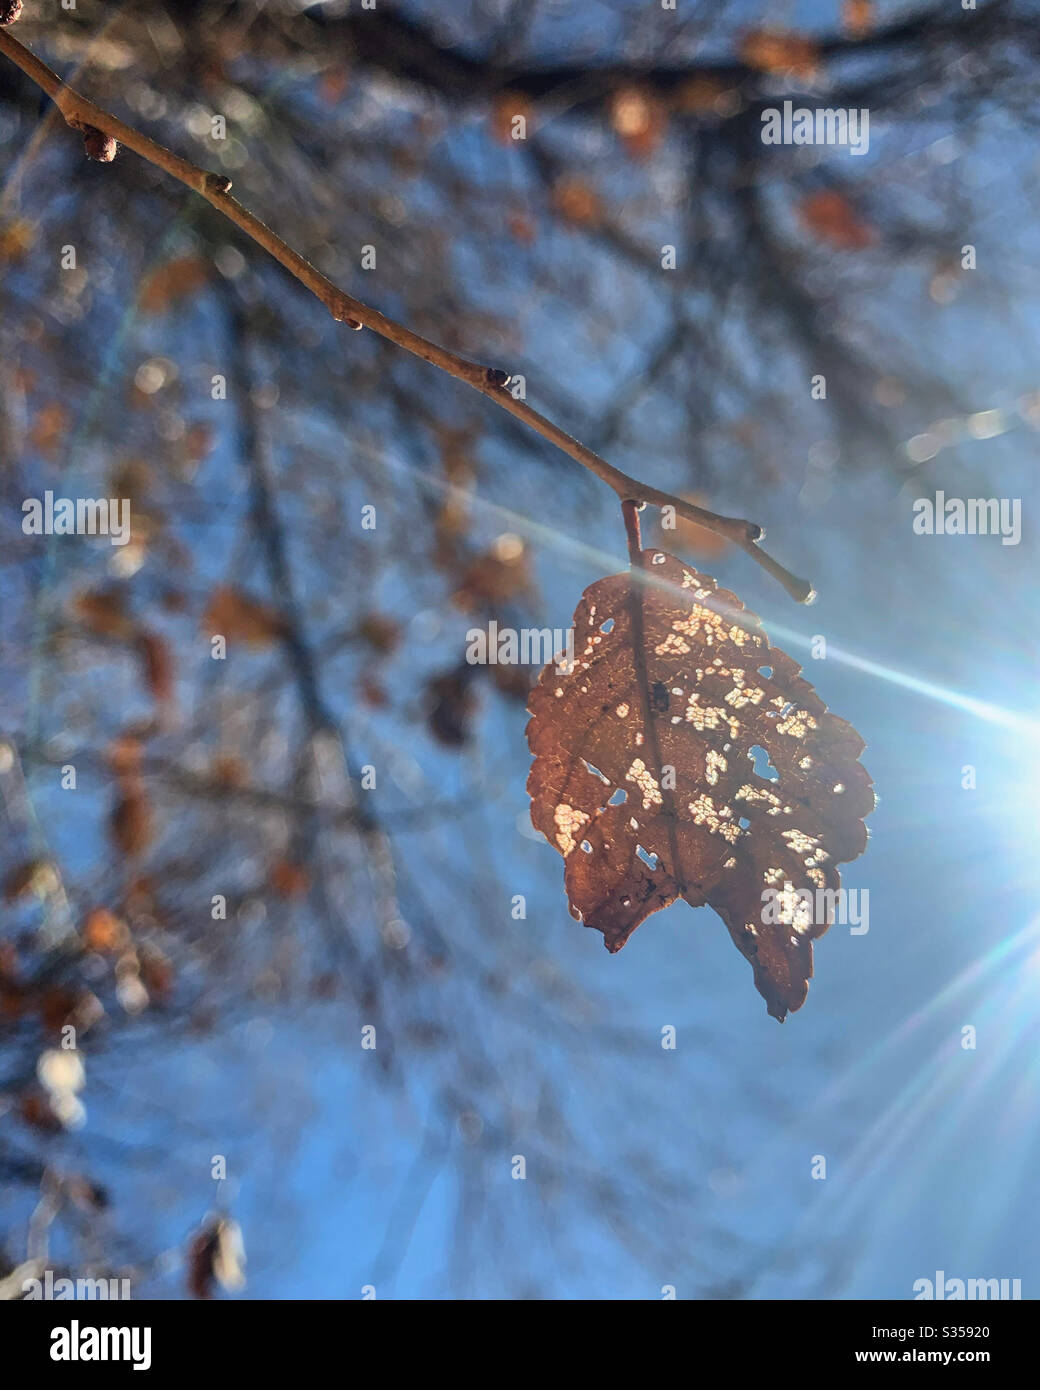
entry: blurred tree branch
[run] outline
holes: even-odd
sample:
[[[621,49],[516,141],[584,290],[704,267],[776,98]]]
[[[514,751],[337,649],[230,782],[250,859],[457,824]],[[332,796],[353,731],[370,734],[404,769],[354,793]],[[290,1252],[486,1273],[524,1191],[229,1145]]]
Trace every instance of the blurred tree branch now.
[[[441,42],[429,25],[391,6],[381,5],[374,11],[330,10],[319,3],[308,8],[305,16],[322,31],[323,41],[340,40],[359,63],[436,92],[451,101],[469,103],[504,93],[533,99],[564,98],[572,109],[600,108],[620,89],[637,85],[665,98],[675,95],[692,79],[715,79],[732,85],[760,75],[761,70],[742,60],[701,58],[676,64],[636,62],[590,64],[570,61],[553,64],[503,62],[491,57],[473,57]],[[963,43],[967,24],[975,40],[998,33],[1007,40],[1033,40],[1036,27],[1012,13],[1004,0],[969,13],[942,3],[901,18],[862,35],[831,35],[814,44],[820,60],[828,62],[852,56],[902,52],[918,55],[922,44],[947,40]]]

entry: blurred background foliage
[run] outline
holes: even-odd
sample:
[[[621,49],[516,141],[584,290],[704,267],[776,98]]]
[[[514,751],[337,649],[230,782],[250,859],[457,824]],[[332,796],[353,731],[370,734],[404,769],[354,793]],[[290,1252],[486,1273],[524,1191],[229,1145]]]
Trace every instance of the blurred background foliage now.
[[[623,565],[623,537],[611,494],[492,404],[368,332],[350,333],[212,208],[128,152],[96,166],[33,85],[0,64],[0,540],[4,903],[0,954],[0,1278],[36,1265],[133,1277],[136,1297],[205,1294],[238,1263],[224,1213],[243,1225],[254,1294],[495,1296],[731,1296],[890,1291],[882,1273],[852,1279],[866,1228],[806,1227],[809,1156],[869,1134],[898,1083],[884,1067],[852,1088],[835,1079],[948,978],[979,943],[892,963],[893,939],[821,944],[808,1006],[777,1038],[717,920],[679,905],[613,962],[568,918],[559,863],[526,822],[525,669],[467,667],[464,633],[476,623],[565,627],[584,584]],[[530,403],[629,473],[769,526],[771,548],[824,595],[808,617],[719,539],[690,526],[664,538],[777,623],[778,640],[820,632],[904,673],[882,697],[863,667],[809,674],[827,701],[862,728],[881,795],[895,782],[892,855],[864,860],[879,913],[890,883],[894,918],[920,858],[961,904],[937,827],[949,771],[898,784],[931,735],[950,737],[949,765],[973,762],[971,738],[925,702],[896,734],[913,659],[955,687],[982,670],[1013,706],[1025,553],[980,544],[952,565],[909,545],[909,497],[1009,494],[1040,420],[1036,351],[1037,13],[1030,4],[775,3],[626,0],[468,0],[299,5],[248,0],[137,0],[65,10],[28,3],[16,34],[85,94],[201,166],[231,175],[236,196],[339,285],[448,348],[524,376]],[[870,153],[763,145],[760,113],[782,101],[870,110]],[[23,535],[21,503],[54,494],[131,499],[130,543]],[[66,1024],[76,1026],[83,1074],[59,1050]],[[807,1097],[843,1103],[807,1125]],[[228,660],[211,660],[211,633],[228,636]],[[679,1026],[678,1052],[661,1051],[663,1026]],[[1008,595],[983,623],[980,594]]]

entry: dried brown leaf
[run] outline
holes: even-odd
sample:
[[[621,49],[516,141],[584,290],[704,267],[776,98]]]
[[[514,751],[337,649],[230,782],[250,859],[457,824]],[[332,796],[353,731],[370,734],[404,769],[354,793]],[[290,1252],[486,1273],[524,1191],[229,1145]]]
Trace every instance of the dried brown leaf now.
[[[576,664],[568,675],[546,666],[529,702],[528,737],[534,761],[528,783],[533,823],[565,857],[565,881],[572,915],[603,933],[608,951],[617,952],[644,918],[682,896],[693,906],[711,905],[723,919],[736,945],[754,968],[755,984],[778,1020],[802,1006],[812,972],[812,939],[823,934],[833,917],[831,908],[809,920],[786,900],[774,923],[764,909],[767,888],[779,893],[839,889],[838,864],[856,858],[867,845],[863,819],[875,805],[871,779],[857,760],[864,742],[850,725],[828,711],[791,658],[769,643],[757,619],[715,581],[662,551],[643,550],[636,578],[626,571],[589,586],[574,616]],[[759,775],[753,764],[763,749],[777,778]]]
[[[528,132],[534,127],[534,110],[529,100],[521,94],[504,90],[494,99],[489,119],[492,133],[497,142],[510,147],[516,138],[515,131],[519,129]],[[524,124],[520,127],[514,125],[517,117],[521,118]]]
[[[286,858],[281,858],[275,862],[270,871],[270,883],[273,890],[278,896],[289,899],[306,896],[310,888],[310,876],[305,867]]]
[[[603,206],[598,192],[582,179],[568,176],[561,179],[553,188],[551,201],[554,209],[563,220],[575,226],[594,227],[601,223],[603,216]]]
[[[855,38],[863,38],[872,32],[876,24],[876,14],[874,0],[844,0],[841,13],[842,26],[849,35]]]
[[[717,77],[709,75],[695,75],[685,80],[679,88],[675,100],[676,109],[685,114],[703,114],[717,111],[719,100],[731,91],[731,84]]]
[[[125,591],[118,588],[85,591],[75,596],[72,606],[76,616],[92,633],[121,640],[131,640],[135,630],[135,624],[127,609]]]
[[[285,634],[285,620],[277,609],[228,586],[219,586],[212,594],[203,621],[204,629],[214,635],[222,635],[229,641],[240,641],[253,646],[270,645]]]
[[[170,261],[155,268],[145,279],[140,296],[140,306],[143,312],[153,314],[163,313],[177,302],[195,293],[208,281],[211,267],[203,258],[192,256],[184,256]]]
[[[469,742],[472,733],[471,724],[478,704],[471,684],[474,667],[462,666],[431,678],[426,685],[427,723],[431,734],[441,743],[449,747],[458,748]]]
[[[126,732],[113,739],[106,752],[106,760],[117,780],[132,786],[136,785],[136,777],[141,768],[144,752],[144,746],[136,733]]]
[[[17,264],[24,260],[36,240],[36,233],[33,224],[23,219],[19,219],[8,223],[0,228],[0,263]]]
[[[763,72],[787,74],[810,80],[816,75],[819,61],[819,51],[815,42],[808,37],[789,31],[772,28],[763,28],[746,32],[740,44],[739,57],[750,67]]]
[[[210,778],[221,787],[234,789],[247,786],[250,779],[249,768],[241,758],[230,752],[215,756],[210,767]]]
[[[397,648],[402,638],[401,625],[397,620],[379,612],[370,612],[361,617],[358,624],[358,635],[375,651],[381,655],[387,655]]]
[[[800,207],[800,214],[807,227],[821,240],[841,250],[863,250],[876,242],[877,234],[873,226],[863,219],[844,195],[835,190],[822,190],[804,199]]]
[[[109,953],[123,948],[129,936],[128,930],[125,923],[108,909],[97,907],[88,913],[81,930],[81,939],[85,948],[100,953]]]
[[[153,945],[139,952],[138,963],[141,981],[153,1001],[163,1004],[168,998],[174,985],[174,971],[173,964],[166,955]]]
[[[152,842],[154,831],[151,805],[142,788],[128,785],[113,808],[110,819],[110,830],[113,842],[124,856],[133,857],[143,853]]]
[[[209,1218],[192,1239],[187,1256],[188,1287],[194,1298],[207,1299],[213,1297],[215,1283],[229,1291],[237,1291],[244,1286],[245,1253],[240,1229],[237,1223],[225,1217],[214,1216]]]
[[[214,1281],[214,1261],[217,1250],[217,1232],[214,1226],[206,1226],[193,1237],[189,1247],[186,1261],[187,1271],[187,1283],[189,1291],[194,1298],[204,1300],[212,1297]]]
[[[454,595],[455,603],[465,611],[474,611],[488,604],[498,604],[517,598],[531,590],[531,577],[528,551],[523,539],[517,535],[507,532],[498,536],[489,549],[473,559],[464,572]]]
[[[629,154],[636,158],[647,158],[655,152],[666,132],[668,119],[666,107],[651,90],[637,86],[626,86],[614,92],[610,104],[610,121]]]
[[[43,406],[37,414],[29,433],[30,443],[44,455],[50,457],[55,457],[67,431],[70,421],[66,408],[60,402],[52,402]]]
[[[145,681],[148,689],[157,702],[166,703],[172,699],[174,686],[174,673],[172,657],[168,644],[160,635],[152,631],[142,629],[137,638],[137,649],[142,664]]]

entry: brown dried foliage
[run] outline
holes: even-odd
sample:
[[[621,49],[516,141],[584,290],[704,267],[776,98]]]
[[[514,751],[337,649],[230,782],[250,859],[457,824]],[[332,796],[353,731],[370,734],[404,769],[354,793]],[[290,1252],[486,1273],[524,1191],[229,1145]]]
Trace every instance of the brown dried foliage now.
[[[148,314],[161,314],[181,301],[192,296],[205,285],[210,276],[210,266],[203,258],[189,255],[174,259],[158,266],[149,274],[142,287],[139,302],[141,310]]]
[[[154,839],[154,826],[151,804],[142,786],[125,785],[111,812],[109,823],[110,832],[113,843],[123,856],[131,858],[144,854]]]
[[[803,200],[800,207],[800,214],[807,227],[822,241],[840,250],[864,250],[876,242],[877,234],[874,228],[862,218],[844,195],[834,190],[824,190],[813,194]]]
[[[758,71],[796,76],[811,81],[816,75],[819,63],[819,51],[815,42],[808,37],[789,31],[772,28],[750,30],[744,35],[739,48],[740,57],[748,66]]]
[[[638,572],[605,577],[587,589],[574,615],[576,664],[568,675],[546,666],[529,702],[528,740],[535,759],[528,782],[533,823],[563,855],[571,915],[603,933],[608,951],[617,952],[644,918],[681,897],[693,906],[711,905],[724,920],[736,945],[753,966],[756,986],[779,1021],[803,1004],[812,972],[812,940],[827,930],[833,911],[813,912],[809,922],[786,897],[774,923],[764,910],[764,890],[835,890],[841,885],[836,866],[862,854],[867,840],[863,819],[875,805],[871,779],[857,760],[864,742],[848,723],[829,712],[792,659],[769,643],[756,617],[712,579],[662,551],[640,550]],[[764,750],[778,778],[760,776],[753,767],[754,749]]]
[[[257,648],[270,645],[284,636],[286,629],[284,616],[272,606],[229,586],[219,586],[212,593],[203,621],[204,629],[214,635],[223,635],[229,642],[238,641]]]

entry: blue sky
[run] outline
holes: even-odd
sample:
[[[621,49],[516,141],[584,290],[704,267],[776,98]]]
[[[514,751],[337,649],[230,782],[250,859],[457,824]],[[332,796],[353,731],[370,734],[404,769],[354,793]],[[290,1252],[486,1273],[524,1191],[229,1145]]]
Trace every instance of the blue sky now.
[[[109,1179],[124,1210],[151,1213],[137,1240],[155,1262],[141,1295],[181,1296],[178,1256],[194,1223],[218,1202],[241,1222],[249,1255],[248,1298],[357,1297],[371,1283],[380,1297],[658,1298],[667,1283],[683,1298],[728,1291],[743,1297],[910,1298],[914,1280],[935,1276],[1020,1278],[1026,1298],[1040,1291],[1032,1176],[1038,1164],[1036,1097],[1040,952],[1035,774],[1040,741],[1033,618],[1038,595],[1033,486],[1037,442],[1022,401],[1035,388],[1035,304],[998,311],[970,291],[943,318],[924,301],[918,267],[894,265],[877,304],[881,329],[959,382],[971,415],[1002,410],[1001,429],[944,450],[917,470],[901,452],[886,470],[831,467],[779,436],[775,486],[725,476],[710,502],[766,524],[774,553],[817,584],[817,604],[797,607],[746,558],[731,550],[703,565],[758,613],[830,707],[860,730],[879,799],[865,856],[843,870],[843,886],[869,892],[870,932],[857,937],[836,924],[818,945],[808,1003],[781,1028],[769,1016],[719,918],[681,903],[647,921],[615,958],[567,915],[560,858],[527,824],[525,714],[517,704],[484,698],[477,747],[461,755],[435,747],[402,713],[362,710],[345,683],[331,695],[360,761],[376,760],[395,792],[463,803],[463,812],[400,840],[403,916],[417,924],[428,911],[468,965],[446,994],[459,1119],[444,1118],[445,1078],[400,1022],[401,1084],[388,1084],[359,1045],[360,1016],[346,1002],[246,1003],[210,1036],[164,1038],[156,1023],[89,1061],[88,1127],[63,1141],[66,1159]],[[485,442],[473,533],[488,542],[507,528],[528,538],[536,565],[538,623],[564,628],[586,584],[625,565],[624,535],[613,499],[564,460],[537,464],[517,442],[493,435]],[[652,312],[574,369],[587,326],[528,285],[519,259],[481,297],[523,326],[532,404],[576,370],[592,401],[608,402],[655,337]],[[457,655],[468,622],[425,579],[384,561],[408,541],[414,517],[390,504],[376,560],[341,540],[366,600],[400,616],[409,637],[387,668],[395,689],[413,690]],[[981,254],[1029,264],[1036,236],[1000,216],[1032,151],[1007,150],[1000,123],[955,170],[983,220]],[[1022,543],[1003,547],[998,537],[915,536],[912,502],[941,488],[960,496],[1023,498]],[[198,478],[199,494],[227,505],[199,543],[201,573],[221,573],[220,527],[232,528],[239,488],[232,445],[225,439]],[[690,460],[670,454],[663,435],[613,458],[621,467],[663,487],[686,485]],[[325,548],[315,546],[287,481],[295,561],[319,631]],[[637,1222],[675,1234],[666,1259],[596,1196],[605,1177],[621,1182]],[[321,483],[329,515],[359,495],[357,440],[336,440],[342,470]],[[74,858],[82,832],[40,791],[54,843]],[[394,439],[380,441],[391,496],[417,477]],[[328,447],[335,421],[292,418],[284,439]],[[461,133],[456,154],[479,168],[482,133]],[[231,1178],[218,1193],[207,1172],[212,1154],[227,1154]],[[211,348],[220,328],[200,313],[188,328]],[[164,323],[125,353],[159,352]],[[528,1155],[528,1179],[512,1180],[512,1155]],[[514,893],[527,897],[527,920],[510,919]],[[477,986],[494,969],[508,981],[499,992]],[[661,1051],[663,1026],[676,1026],[677,1051]],[[906,317],[885,318],[903,283]],[[887,154],[881,130],[865,178]],[[827,638],[826,660],[810,658],[814,636]],[[775,387],[786,390],[791,366],[777,363]],[[636,291],[618,275],[619,298]]]

